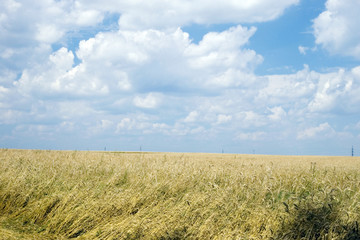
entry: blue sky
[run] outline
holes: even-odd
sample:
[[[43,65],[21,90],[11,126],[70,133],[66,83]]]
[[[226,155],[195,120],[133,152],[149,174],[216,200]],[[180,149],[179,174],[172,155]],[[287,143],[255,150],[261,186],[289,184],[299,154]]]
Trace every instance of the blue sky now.
[[[355,155],[360,155],[360,34],[358,30],[360,0],[298,0],[218,1],[206,2],[202,0],[186,1],[131,1],[39,0],[34,3],[18,0],[4,0],[0,5],[0,148],[72,149],[83,150],[147,151],[206,152],[314,155],[349,155],[354,145]]]

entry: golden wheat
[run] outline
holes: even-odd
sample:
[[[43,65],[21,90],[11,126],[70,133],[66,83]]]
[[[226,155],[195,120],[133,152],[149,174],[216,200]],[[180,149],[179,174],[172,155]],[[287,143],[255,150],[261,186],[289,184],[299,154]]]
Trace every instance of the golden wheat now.
[[[265,156],[259,155],[168,153],[131,153],[109,152],[13,150],[2,149],[0,153],[0,239],[32,239],[242,239],[360,239],[358,224],[360,220],[360,158],[354,157]]]

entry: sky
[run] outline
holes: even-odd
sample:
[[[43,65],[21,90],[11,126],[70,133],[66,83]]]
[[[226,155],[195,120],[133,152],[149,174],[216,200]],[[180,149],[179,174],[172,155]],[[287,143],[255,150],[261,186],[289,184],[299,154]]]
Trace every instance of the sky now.
[[[360,31],[358,31],[360,0],[215,0],[211,1],[197,0],[132,0],[36,0],[1,0],[0,5],[0,148],[80,150],[192,152],[299,155],[351,155],[352,145],[355,157],[360,155]]]

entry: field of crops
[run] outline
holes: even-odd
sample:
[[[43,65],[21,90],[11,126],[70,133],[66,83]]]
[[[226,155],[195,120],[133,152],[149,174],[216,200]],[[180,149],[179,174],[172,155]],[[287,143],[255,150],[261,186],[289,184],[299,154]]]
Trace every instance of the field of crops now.
[[[59,151],[15,150],[1,149],[0,154],[0,239],[346,239],[360,239],[360,157],[265,156],[259,155],[167,153],[139,153]]]

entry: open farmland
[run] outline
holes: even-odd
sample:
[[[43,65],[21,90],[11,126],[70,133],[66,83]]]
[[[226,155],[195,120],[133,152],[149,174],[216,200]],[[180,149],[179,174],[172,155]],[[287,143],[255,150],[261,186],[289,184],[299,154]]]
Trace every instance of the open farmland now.
[[[60,151],[14,150],[2,149],[0,153],[0,239],[360,239],[360,157],[265,156],[261,155],[166,153],[139,153]]]

